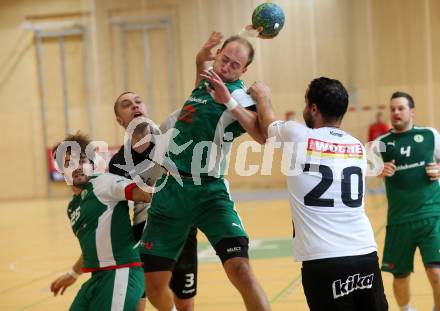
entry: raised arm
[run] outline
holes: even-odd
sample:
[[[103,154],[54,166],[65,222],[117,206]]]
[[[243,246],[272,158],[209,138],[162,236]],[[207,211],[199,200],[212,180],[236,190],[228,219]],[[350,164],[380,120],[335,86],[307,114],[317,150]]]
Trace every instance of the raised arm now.
[[[200,75],[203,71],[207,70],[210,66],[210,62],[214,60],[216,53],[211,50],[222,42],[223,36],[220,32],[212,32],[208,39],[197,54],[196,59],[196,69],[195,88],[199,85],[202,79]]]
[[[253,139],[261,144],[265,144],[265,139],[261,131],[256,113],[245,108],[238,104],[232,97],[229,91],[224,83],[220,77],[212,70],[206,70],[200,76],[210,82],[210,86],[208,86],[208,91],[209,89],[211,95],[217,103],[226,105],[228,109],[241,125]]]
[[[262,82],[255,82],[248,91],[252,97],[257,103],[257,107],[258,123],[265,140],[268,138],[268,128],[270,124],[277,120],[275,116],[275,113],[271,104],[270,96],[271,94],[270,88]]]

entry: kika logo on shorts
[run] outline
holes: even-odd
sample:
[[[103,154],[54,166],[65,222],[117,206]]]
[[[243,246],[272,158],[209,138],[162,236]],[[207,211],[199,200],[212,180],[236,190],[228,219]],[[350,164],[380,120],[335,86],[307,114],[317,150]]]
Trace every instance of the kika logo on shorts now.
[[[342,283],[342,280],[337,280],[333,282],[332,286],[334,299],[340,298],[341,297],[347,295],[356,290],[363,289],[367,289],[371,288],[373,283],[374,273],[369,275],[364,276],[360,276],[360,274],[356,274],[348,277],[344,283]]]
[[[228,248],[227,251],[226,249],[227,253],[239,252],[241,251],[241,247],[239,246],[235,247]]]

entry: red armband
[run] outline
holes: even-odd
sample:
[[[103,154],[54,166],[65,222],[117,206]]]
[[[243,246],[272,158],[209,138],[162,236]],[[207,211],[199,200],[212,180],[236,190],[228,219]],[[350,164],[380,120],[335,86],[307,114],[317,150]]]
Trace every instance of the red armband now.
[[[124,193],[125,191],[125,196],[126,200],[134,201],[133,200],[133,189],[138,188],[140,188],[135,184],[137,183],[132,183],[128,185],[125,188]]]

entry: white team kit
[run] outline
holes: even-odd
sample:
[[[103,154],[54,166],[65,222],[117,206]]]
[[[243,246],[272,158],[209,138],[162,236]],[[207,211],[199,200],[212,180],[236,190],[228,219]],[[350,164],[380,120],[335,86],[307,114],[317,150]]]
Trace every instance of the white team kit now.
[[[284,153],[290,151],[293,162],[288,164],[300,168],[293,173],[288,175],[288,189],[295,232],[293,242],[294,257],[297,261],[301,261],[368,254],[376,251],[377,247],[370,223],[364,211],[364,180],[367,164],[365,148],[360,141],[338,128],[326,127],[312,129],[294,121],[275,121],[268,127],[268,137],[277,142],[284,143]]]
[[[365,149],[361,142],[339,128],[323,127],[312,129],[293,121],[274,121],[268,128],[269,139],[283,144],[283,164],[287,164],[288,169],[287,173],[288,189],[294,227],[293,250],[295,259],[302,262],[301,274],[303,287],[309,308],[313,311],[339,310],[344,311],[384,311],[388,309],[379,267],[373,231],[364,210],[364,184],[367,162]]]

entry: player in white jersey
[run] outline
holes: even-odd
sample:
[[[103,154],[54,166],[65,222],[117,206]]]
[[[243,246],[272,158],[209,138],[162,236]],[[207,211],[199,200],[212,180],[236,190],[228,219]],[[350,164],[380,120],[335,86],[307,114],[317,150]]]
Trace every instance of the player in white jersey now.
[[[250,93],[257,102],[257,108],[260,127],[270,140],[283,144],[285,154],[292,154],[290,168],[297,167],[288,173],[288,188],[294,226],[293,246],[295,259],[302,262],[302,273],[303,285],[308,304],[312,311],[361,310],[388,310],[381,274],[378,264],[377,249],[372,229],[364,210],[364,199],[366,160],[365,150],[361,142],[339,128],[348,105],[348,93],[339,81],[323,77],[311,81],[305,97],[306,103],[303,114],[306,126],[294,121],[277,121],[270,102],[270,89],[261,82],[254,84],[250,89]]]

